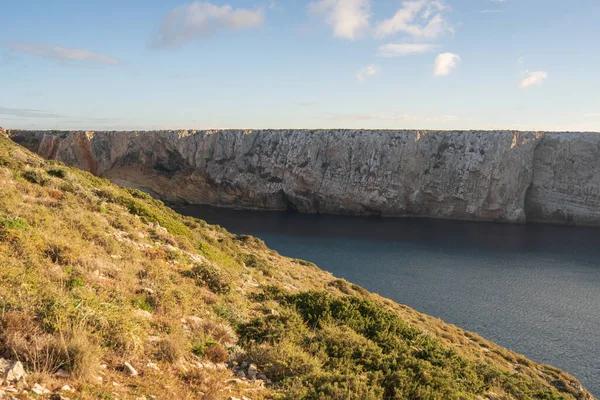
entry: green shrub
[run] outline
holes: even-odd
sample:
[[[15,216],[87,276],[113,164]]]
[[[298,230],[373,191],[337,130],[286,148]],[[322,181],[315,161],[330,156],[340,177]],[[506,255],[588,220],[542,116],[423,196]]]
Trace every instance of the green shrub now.
[[[68,181],[64,181],[60,183],[59,188],[59,189],[63,191],[63,192],[74,193],[77,191],[77,186],[72,182]]]
[[[312,267],[316,268],[316,265],[313,263],[305,260],[299,259],[293,259],[295,260],[293,261],[302,266],[308,267]]]
[[[301,346],[289,340],[283,340],[271,345],[258,345],[250,347],[248,353],[248,357],[258,365],[268,376],[277,381],[281,381],[287,378],[299,377],[309,375],[315,375],[319,373],[323,364],[320,359],[312,355]]]
[[[240,326],[244,324],[248,321],[248,317],[246,312],[244,308],[239,304],[232,303],[229,299],[222,299],[213,305],[213,309],[216,315],[229,323],[231,326],[236,327]]]
[[[39,170],[28,170],[22,173],[22,177],[26,180],[32,183],[34,183],[43,186],[47,185],[49,183],[49,179],[45,176],[43,172]]]
[[[0,167],[10,167],[11,165],[11,161],[8,159],[2,156],[0,156]]]
[[[254,318],[247,323],[240,326],[238,330],[241,338],[247,343],[267,343],[274,344],[286,337],[294,340],[301,341],[302,337],[307,336],[309,332],[299,314],[291,310],[287,310],[278,315],[270,315],[266,317]]]
[[[349,283],[342,279],[336,279],[328,283],[328,286],[338,288],[342,293],[347,294],[351,294],[352,292],[351,288]]]
[[[303,398],[317,398],[327,392],[324,398],[449,399],[461,399],[464,393],[483,393],[492,387],[493,381],[478,368],[478,364],[467,362],[435,339],[410,326],[395,313],[387,310],[377,301],[351,295],[335,296],[327,292],[310,291],[290,294],[275,286],[267,286],[255,298],[260,301],[277,301],[283,308],[281,314],[255,318],[238,327],[240,340],[251,348],[249,353],[257,363],[270,372],[282,387],[290,387],[290,393],[306,393]],[[302,379],[291,381],[293,375]],[[517,389],[511,388],[513,392],[521,394]],[[343,284],[333,281],[336,287]]]
[[[85,285],[85,280],[81,277],[75,276],[77,277],[71,277],[67,283],[67,287],[71,290],[78,288],[84,287]]]
[[[369,293],[367,290],[358,285],[352,283],[351,288],[358,293],[363,296],[367,296]]]
[[[138,295],[134,297],[133,297],[131,301],[132,305],[136,308],[149,312],[153,312],[154,308],[152,299],[147,296],[142,296]]]
[[[383,389],[380,387],[371,383],[378,380],[370,374],[360,375],[349,375],[342,373],[322,373],[310,381],[309,390],[303,398],[308,400],[329,399],[360,400],[379,400],[383,398],[387,399],[390,397],[385,397]]]
[[[209,264],[204,263],[195,265],[192,269],[184,272],[184,276],[189,277],[195,280],[197,285],[206,287],[215,293],[220,294],[230,293],[231,288],[230,279],[227,279],[222,272]]]
[[[17,218],[8,219],[0,220],[0,227],[6,229],[14,229],[19,230],[26,229],[30,228],[30,226],[26,220],[17,217]]]
[[[56,177],[62,179],[66,178],[67,174],[65,170],[63,169],[50,169],[46,172],[51,176]]]
[[[192,347],[192,353],[197,356],[202,358],[205,354],[207,346],[208,346],[215,343],[215,342],[209,339],[208,341],[204,341],[196,344]]]
[[[269,265],[265,260],[259,257],[254,254],[248,253],[239,253],[239,260],[244,263],[245,267],[256,269],[262,272],[266,276],[272,276],[273,274],[272,268]]]

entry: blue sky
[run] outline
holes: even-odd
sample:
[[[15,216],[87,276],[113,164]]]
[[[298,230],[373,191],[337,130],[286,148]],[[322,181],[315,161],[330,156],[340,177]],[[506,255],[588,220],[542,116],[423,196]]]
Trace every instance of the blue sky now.
[[[1,7],[0,42],[0,127],[38,129],[91,129],[328,128],[584,130],[600,132],[600,0],[316,0],[312,1],[288,0],[187,2],[170,0],[36,1],[5,1]]]

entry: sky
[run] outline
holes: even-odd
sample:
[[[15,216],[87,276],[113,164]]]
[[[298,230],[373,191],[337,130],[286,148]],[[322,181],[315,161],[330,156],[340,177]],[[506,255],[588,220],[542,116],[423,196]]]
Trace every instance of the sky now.
[[[415,129],[489,129],[580,131],[600,131],[600,1],[596,0],[220,0],[189,2],[173,0],[27,0],[3,0],[0,14],[0,126],[16,129],[70,129],[85,130],[331,128]]]

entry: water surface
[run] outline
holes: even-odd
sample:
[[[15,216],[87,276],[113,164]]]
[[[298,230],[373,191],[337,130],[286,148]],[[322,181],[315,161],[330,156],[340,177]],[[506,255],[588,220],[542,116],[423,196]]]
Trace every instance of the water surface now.
[[[514,225],[432,220],[346,217],[279,212],[244,211],[203,206],[188,206],[177,210],[223,226],[232,232],[255,235],[283,255],[310,260],[325,270],[410,307],[479,334],[488,339],[539,362],[552,364],[574,375],[596,396],[600,398],[600,229],[537,225]]]

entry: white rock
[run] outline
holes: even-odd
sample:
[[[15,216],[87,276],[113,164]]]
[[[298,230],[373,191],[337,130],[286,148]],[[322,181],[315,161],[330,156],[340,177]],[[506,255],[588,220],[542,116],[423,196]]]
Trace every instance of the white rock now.
[[[36,383],[31,389],[32,392],[40,396],[46,394],[51,392],[47,389]]]
[[[214,363],[210,362],[206,362],[204,363],[203,364],[205,369],[217,369],[216,365]]]
[[[63,385],[65,386],[62,386],[60,390],[62,391],[69,392],[75,392],[75,388],[74,390],[71,386],[67,385]]]
[[[20,361],[16,361],[11,363],[6,369],[4,373],[4,377],[5,381],[10,382],[17,382],[22,379],[25,375],[25,371],[23,366]]]
[[[157,364],[150,362],[146,364],[146,367],[154,370],[159,370],[159,368]]]
[[[152,319],[152,314],[149,312],[145,310],[139,309],[137,309],[133,311],[134,315],[140,318],[147,319],[149,320]]]
[[[217,370],[224,370],[228,369],[228,367],[226,363],[217,363],[216,366]]]
[[[131,376],[136,376],[139,374],[138,372],[130,363],[126,362],[123,364],[124,370],[125,372]]]

